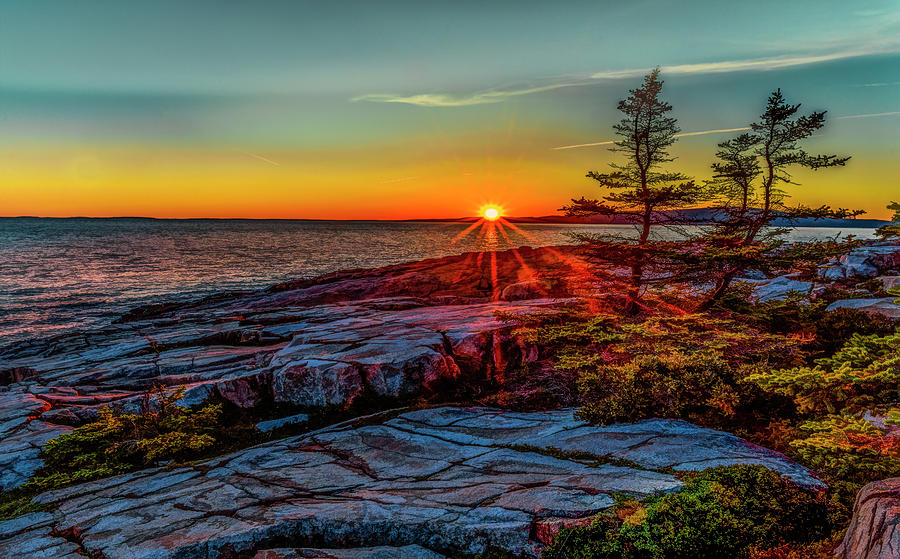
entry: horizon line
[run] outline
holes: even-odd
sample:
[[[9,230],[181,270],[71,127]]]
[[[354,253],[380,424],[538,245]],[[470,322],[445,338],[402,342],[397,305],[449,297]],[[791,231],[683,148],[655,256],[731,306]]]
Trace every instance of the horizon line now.
[[[398,218],[394,219],[376,218],[306,218],[268,217],[174,217],[130,216],[126,215],[118,216],[53,216],[15,215],[13,216],[0,216],[0,219],[46,219],[69,220],[85,219],[96,220],[144,220],[167,221],[197,221],[201,220],[214,221],[299,221],[322,222],[332,221],[337,222],[462,222],[484,219],[478,215],[473,216],[432,218]],[[501,219],[509,221],[515,220],[564,219],[573,217],[560,214],[546,214],[544,215],[520,216],[501,216]],[[865,217],[859,218],[837,218],[843,221],[852,222],[874,221],[890,223],[890,219],[870,218]],[[621,225],[613,223],[583,223],[590,225]],[[559,222],[559,224],[573,225],[578,223]],[[711,208],[701,207],[692,209],[702,210]]]

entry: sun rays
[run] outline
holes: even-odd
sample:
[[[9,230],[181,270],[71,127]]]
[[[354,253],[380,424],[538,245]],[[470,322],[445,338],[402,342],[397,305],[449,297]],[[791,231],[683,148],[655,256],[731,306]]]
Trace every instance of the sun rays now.
[[[515,246],[512,234],[519,236],[523,241],[523,245],[541,246],[543,243],[527,231],[506,218],[502,207],[494,204],[486,204],[480,208],[478,218],[455,236],[451,242],[451,246],[471,235],[475,235],[476,245],[480,248],[471,264],[480,269],[487,263],[487,278],[490,284],[490,298],[494,301],[501,300],[504,286],[501,285],[497,251],[506,249],[510,251],[518,267],[515,273],[517,282],[529,282],[532,288],[547,298],[553,295],[543,286],[541,275],[537,270],[542,266],[529,265],[519,248]],[[571,270],[572,277],[582,277],[591,272],[588,264],[577,257],[552,247],[544,247],[545,252]]]
[[[483,277],[485,294],[492,302],[515,298],[514,290],[507,294],[503,292],[509,286],[517,283],[546,299],[575,296],[585,301],[592,312],[616,312],[617,302],[628,289],[628,282],[622,271],[614,267],[597,268],[590,260],[590,255],[582,250],[567,248],[563,246],[543,246],[547,243],[536,237],[525,228],[516,225],[500,205],[486,204],[479,209],[478,217],[452,238],[450,244],[454,245],[467,238],[473,239],[476,250],[466,256],[464,267],[479,269]],[[648,310],[653,306],[661,306],[679,314],[685,314],[684,310],[651,293],[644,293]],[[540,254],[522,247],[541,247]],[[503,255],[501,251],[508,251],[510,258]]]

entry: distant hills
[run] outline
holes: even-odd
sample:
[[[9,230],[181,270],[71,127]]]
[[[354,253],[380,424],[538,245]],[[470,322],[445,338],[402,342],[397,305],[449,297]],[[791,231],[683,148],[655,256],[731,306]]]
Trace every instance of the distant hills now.
[[[848,219],[835,219],[831,218],[819,219],[806,218],[793,220],[783,219],[775,219],[774,226],[782,227],[829,227],[852,228],[877,228],[888,223],[887,220],[854,218]],[[630,224],[625,216],[601,216],[578,217],[559,215],[549,215],[547,216],[519,217],[503,217],[504,220],[514,223],[578,224]],[[677,211],[679,215],[698,224],[709,223],[715,218],[717,210],[710,208],[697,208]],[[470,218],[448,219],[434,219],[412,220],[408,221],[427,221],[431,222],[444,221],[475,221],[480,218]]]
[[[299,221],[322,222],[333,221],[386,222],[474,222],[483,218],[477,217],[406,219],[387,220],[371,219],[342,220],[307,218],[160,218],[135,216],[109,217],[79,217],[0,216],[1,220],[56,220],[61,221],[92,220],[113,221],[117,220],[130,221],[138,220],[143,221]],[[591,224],[595,225],[614,224],[628,225],[630,221],[620,215],[612,218],[608,216],[574,217],[561,215],[546,215],[548,216],[503,217],[503,220],[514,223],[557,224]],[[824,227],[847,228],[877,228],[890,222],[886,220],[872,219],[803,219],[793,220],[781,219],[774,222],[775,227]],[[716,210],[709,208],[697,208],[699,209],[679,210],[679,214],[699,224],[710,223],[715,216]]]

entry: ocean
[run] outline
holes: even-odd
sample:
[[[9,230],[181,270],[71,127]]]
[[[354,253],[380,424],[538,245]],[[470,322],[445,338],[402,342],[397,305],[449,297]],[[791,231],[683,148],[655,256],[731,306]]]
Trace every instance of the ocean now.
[[[78,218],[0,218],[0,347],[22,340],[103,326],[133,307],[160,301],[190,299],[221,291],[258,289],[290,279],[308,278],[336,270],[374,267],[471,251],[498,250],[522,246],[560,245],[573,242],[571,232],[594,233],[631,230],[630,226],[523,224],[466,231],[470,224],[457,222],[302,221],[283,220],[164,220],[133,218],[98,219]],[[793,240],[820,239],[842,234],[838,228],[797,228],[788,236]],[[873,236],[873,229],[849,229],[842,231],[864,238]]]

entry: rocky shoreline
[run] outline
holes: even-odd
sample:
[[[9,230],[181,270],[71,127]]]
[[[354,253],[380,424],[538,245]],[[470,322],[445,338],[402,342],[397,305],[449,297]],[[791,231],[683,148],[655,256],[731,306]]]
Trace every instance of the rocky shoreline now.
[[[261,431],[297,428],[322,410],[418,405],[419,410],[383,414],[319,428],[184,467],[151,469],[44,493],[36,500],[54,507],[0,523],[0,556],[77,557],[86,553],[105,558],[322,557],[435,557],[477,554],[491,547],[534,558],[560,528],[587,523],[620,493],[638,497],[679,490],[675,473],[731,464],[761,464],[814,491],[825,486],[808,471],[782,455],[728,434],[676,420],[654,420],[595,428],[573,418],[573,410],[515,412],[484,408],[427,405],[489,386],[502,386],[513,369],[540,362],[540,348],[518,335],[505,316],[540,312],[569,305],[591,287],[583,274],[584,262],[574,247],[524,248],[495,253],[473,253],[370,270],[356,270],[278,285],[259,292],[220,295],[189,303],[163,303],[134,310],[106,328],[0,348],[0,487],[8,491],[25,483],[41,465],[40,450],[48,440],[96,418],[101,406],[134,412],[153,386],[185,387],[183,406],[213,401],[259,416]],[[852,277],[875,277],[881,269],[900,268],[900,247],[871,245],[822,266],[819,279],[747,278],[760,301],[775,299],[793,290],[813,294],[818,286]],[[891,299],[863,296],[835,303],[889,316],[900,316],[900,307]]]

